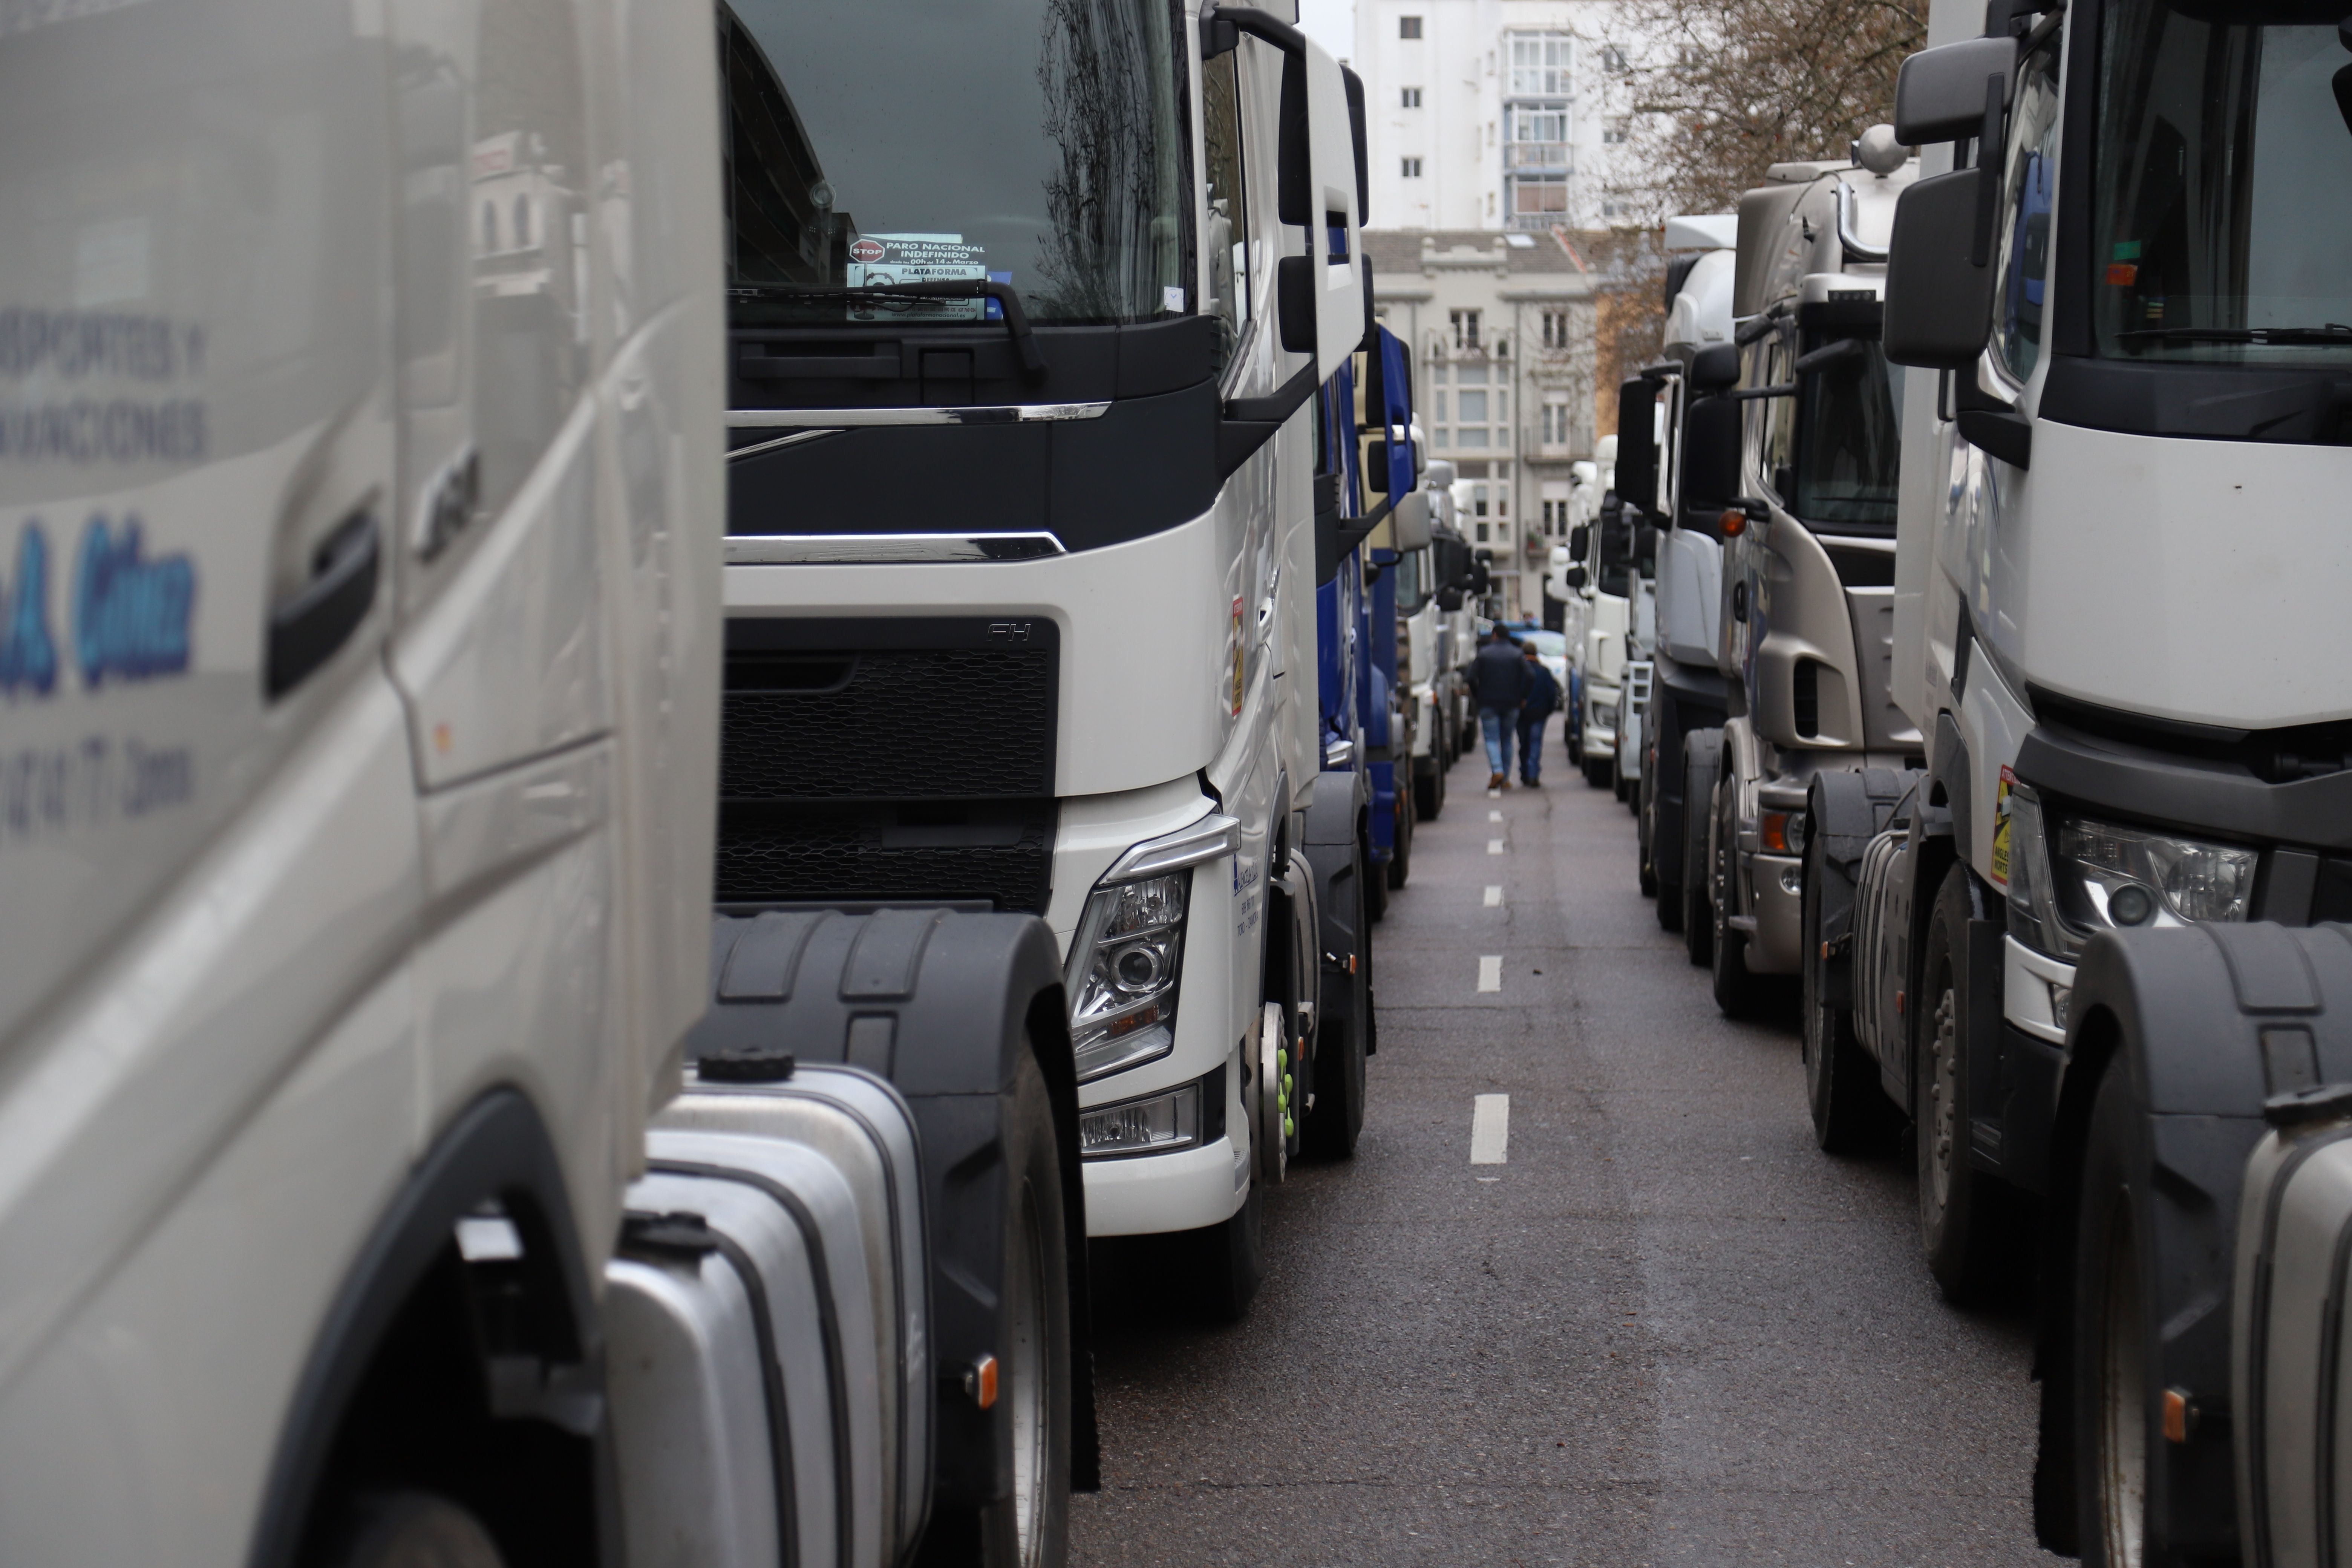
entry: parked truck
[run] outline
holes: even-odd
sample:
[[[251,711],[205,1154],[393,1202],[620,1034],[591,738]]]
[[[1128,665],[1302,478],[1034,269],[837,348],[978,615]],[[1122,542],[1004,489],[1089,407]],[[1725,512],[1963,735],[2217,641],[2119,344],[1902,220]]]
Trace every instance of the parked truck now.
[[[1093,1471],[1076,1101],[1058,948],[1035,918],[940,910],[731,911],[712,944],[724,497],[720,133],[710,8],[199,0],[18,16],[0,41],[12,161],[0,186],[8,300],[0,312],[0,508],[7,538],[0,778],[0,1561],[285,1564],[1058,1563],[1068,1493]],[[793,765],[836,765],[808,736]]]
[[[1823,1009],[1812,1088],[1825,1136],[1837,1141],[1892,1104],[1918,1125],[1922,1240],[1937,1281],[1956,1295],[1984,1289],[2028,1262],[2014,1218],[2038,1198],[2042,1417],[2035,1519],[2045,1543],[2108,1563],[2227,1559],[2241,1542],[2229,1385],[2229,1266],[2241,1187],[2264,1098],[2344,1072],[2333,1038],[2334,937],[2294,929],[2352,915],[2352,700],[2335,605],[2347,558],[2332,514],[2352,472],[2338,388],[2348,358],[2342,207],[2308,198],[2352,174],[2352,136],[2334,88],[2347,61],[2335,16],[2277,5],[2212,11],[2154,0],[1934,8],[1929,48],[1903,66],[1893,135],[1923,150],[1924,175],[1901,198],[1890,247],[1883,345],[1907,374],[1894,617],[1893,696],[1926,739],[1918,769],[1823,775],[1808,804],[1808,984]],[[2215,641],[2184,627],[2259,628]]]
[[[1900,768],[1918,752],[1919,731],[1890,700],[1891,621],[1899,439],[1895,386],[1878,342],[1885,237],[1898,197],[1916,172],[1902,146],[1874,131],[1856,146],[1850,163],[1776,163],[1769,183],[1740,199],[1734,342],[1694,355],[1691,379],[1717,385],[1738,361],[1738,385],[1714,393],[1738,406],[1738,493],[1715,517],[1685,516],[1685,528],[1710,528],[1722,543],[1716,658],[1727,701],[1722,726],[1686,731],[1682,746],[1685,939],[1693,962],[1709,963],[1717,1005],[1735,1017],[1754,1011],[1760,977],[1801,971],[1802,813],[1810,781],[1824,769]]]
[[[1261,1276],[1261,1194],[1304,1150],[1348,1153],[1362,1121],[1366,963],[1325,941],[1308,847],[1346,836],[1350,889],[1371,874],[1349,802],[1329,799],[1316,674],[1318,564],[1335,558],[1340,445],[1322,440],[1318,397],[1369,335],[1360,85],[1286,21],[1249,7],[1024,1],[1013,14],[856,5],[730,10],[725,34],[730,189],[726,755],[718,891],[723,904],[914,900],[1043,915],[1064,952],[1092,1235],[1186,1237],[1213,1310],[1240,1313]]]
[[[1720,725],[1726,710],[1725,681],[1716,664],[1721,610],[1721,511],[1738,493],[1738,405],[1721,396],[1738,382],[1737,353],[1716,353],[1702,381],[1696,359],[1704,351],[1733,348],[1732,295],[1736,276],[1737,214],[1671,216],[1663,236],[1669,253],[1662,361],[1629,390],[1636,408],[1655,402],[1654,494],[1644,498],[1655,531],[1654,631],[1643,717],[1643,765],[1636,807],[1640,887],[1655,900],[1658,923],[1670,932],[1685,930],[1684,737]]]
[[[1409,673],[1411,704],[1413,710],[1412,746],[1413,806],[1420,820],[1433,820],[1442,812],[1451,766],[1463,752],[1465,732],[1471,726],[1463,668],[1475,651],[1474,616],[1466,603],[1466,588],[1472,578],[1468,546],[1460,532],[1452,490],[1454,464],[1439,459],[1425,461],[1422,483],[1430,531],[1430,543],[1417,557],[1409,552],[1400,561],[1396,590],[1402,647]]]

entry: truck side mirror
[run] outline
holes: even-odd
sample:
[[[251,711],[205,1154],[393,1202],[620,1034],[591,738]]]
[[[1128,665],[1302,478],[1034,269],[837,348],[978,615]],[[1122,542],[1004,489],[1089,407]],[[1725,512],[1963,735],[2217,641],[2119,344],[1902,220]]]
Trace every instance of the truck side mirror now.
[[[1637,376],[1621,384],[1618,416],[1618,444],[1615,466],[1615,489],[1621,500],[1645,511],[1654,509],[1656,499],[1656,454],[1654,436],[1654,412],[1659,382]]]
[[[1687,374],[1687,384],[1696,394],[1708,394],[1725,391],[1737,386],[1741,377],[1738,346],[1731,343],[1720,343],[1700,350],[1694,357]]]
[[[1367,182],[1356,157],[1358,142],[1345,76],[1339,63],[1291,25],[1254,7],[1217,6],[1214,16],[1273,44],[1286,53],[1278,119],[1277,156],[1277,216],[1281,224],[1307,229],[1305,255],[1284,257],[1277,264],[1276,292],[1281,342],[1286,350],[1315,355],[1317,384],[1328,380],[1363,342],[1366,287],[1361,267],[1360,195]]]
[[[1972,364],[1990,339],[1994,291],[1990,250],[1998,195],[1997,165],[2018,56],[2017,39],[1997,36],[1943,46],[1911,56],[1900,69],[1894,131],[1898,142],[1912,145],[1976,138],[1978,166],[1917,181],[1901,193],[1888,251],[1884,332],[1885,353],[1892,363],[1955,370]]]
[[[1463,606],[1465,600],[1464,590],[1458,586],[1447,585],[1438,589],[1435,594],[1435,601],[1442,611],[1448,614],[1458,612]]]
[[[1581,560],[1589,553],[1591,536],[1590,524],[1578,524],[1571,528],[1567,549],[1572,559]]]
[[[1979,209],[1991,187],[1988,170],[1972,168],[1916,181],[1898,197],[1888,256],[1883,333],[1885,356],[1893,363],[1938,369],[1961,369],[1973,365],[1990,338],[1995,279],[1990,259],[1972,251]]]
[[[1738,493],[1743,436],[1740,404],[1725,396],[1706,396],[1694,402],[1685,415],[1683,434],[1684,450],[1679,504],[1683,527],[1700,523],[1712,532],[1714,518],[1732,497]]]
[[[1425,548],[1433,542],[1428,494],[1423,491],[1413,491],[1399,500],[1391,514],[1391,522],[1395,549],[1400,552],[1410,552]]]
[[[1563,581],[1571,591],[1581,592],[1588,584],[1590,577],[1587,568],[1580,563],[1569,566],[1563,574]]]

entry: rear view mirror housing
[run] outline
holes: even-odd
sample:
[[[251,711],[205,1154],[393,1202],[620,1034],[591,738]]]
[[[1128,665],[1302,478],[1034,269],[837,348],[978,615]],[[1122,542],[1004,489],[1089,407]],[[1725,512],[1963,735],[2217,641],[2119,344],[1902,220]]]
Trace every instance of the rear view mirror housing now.
[[[1391,514],[1391,522],[1395,549],[1402,552],[1428,548],[1433,541],[1429,498],[1425,491],[1413,491],[1399,500]]]
[[[1637,376],[1622,384],[1619,397],[1615,489],[1621,500],[1645,511],[1654,509],[1656,501],[1656,452],[1654,436],[1654,410],[1660,382]]]
[[[1681,526],[1706,525],[1710,532],[1712,519],[1731,498],[1740,492],[1743,427],[1740,404],[1724,396],[1706,396],[1695,401],[1685,415],[1684,454],[1678,505]]]
[[[1727,390],[1738,385],[1741,375],[1738,346],[1731,343],[1719,343],[1700,350],[1694,357],[1686,375],[1689,385],[1697,394],[1709,394]]]
[[[1962,369],[1973,364],[1990,341],[1994,297],[1994,268],[1973,258],[1972,250],[1988,170],[1972,168],[1919,180],[1906,189],[1898,200],[1889,247],[1883,334],[1885,356],[1893,363],[1938,369]]]
[[[1580,563],[1569,566],[1563,574],[1563,581],[1571,591],[1581,592],[1588,584],[1590,578],[1587,568]]]
[[[2003,108],[2018,63],[2018,40],[2005,36],[1968,40],[1921,51],[1906,59],[1899,70],[1894,124],[1895,141],[1903,145],[1916,146],[1979,136],[1984,129],[1988,79],[2000,81]]]

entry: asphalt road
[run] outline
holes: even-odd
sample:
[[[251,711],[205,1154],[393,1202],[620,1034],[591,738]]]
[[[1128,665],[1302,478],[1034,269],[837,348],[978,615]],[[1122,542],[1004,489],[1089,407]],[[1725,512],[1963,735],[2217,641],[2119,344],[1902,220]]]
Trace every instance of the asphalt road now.
[[[1381,1032],[1361,1145],[1349,1163],[1300,1167],[1268,1196],[1268,1279],[1244,1324],[1206,1328],[1174,1312],[1147,1258],[1097,1303],[1105,1489],[1074,1500],[1072,1562],[1091,1564],[2050,1564],[2032,1541],[2028,1504],[2035,1411],[2025,1310],[1966,1312],[1943,1304],[1918,1258],[1908,1145],[1861,1161],[1823,1156],[1809,1133],[1793,1016],[1731,1025],[1635,887],[1633,821],[1624,807],[1559,764],[1555,725],[1550,787],[1486,797],[1483,756],[1456,766],[1442,818],[1418,825],[1412,872],[1374,938]],[[1475,1097],[1508,1096],[1505,1163],[1471,1163]],[[1478,989],[1486,957],[1499,958],[1499,990]]]

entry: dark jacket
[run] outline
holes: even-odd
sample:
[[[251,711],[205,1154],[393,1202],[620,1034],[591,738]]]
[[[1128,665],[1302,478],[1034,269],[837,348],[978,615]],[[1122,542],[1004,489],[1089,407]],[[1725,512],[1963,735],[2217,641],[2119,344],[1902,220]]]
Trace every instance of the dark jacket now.
[[[1480,709],[1516,709],[1527,700],[1534,684],[1527,662],[1518,648],[1507,640],[1497,640],[1482,647],[1471,665],[1470,684],[1474,697]]]
[[[1548,716],[1560,707],[1560,692],[1559,684],[1549,669],[1534,659],[1522,659],[1531,678],[1530,690],[1521,708],[1522,721]]]

